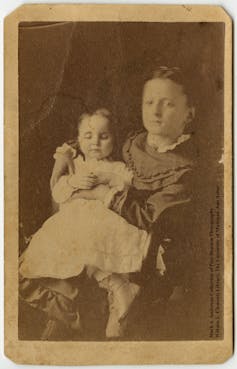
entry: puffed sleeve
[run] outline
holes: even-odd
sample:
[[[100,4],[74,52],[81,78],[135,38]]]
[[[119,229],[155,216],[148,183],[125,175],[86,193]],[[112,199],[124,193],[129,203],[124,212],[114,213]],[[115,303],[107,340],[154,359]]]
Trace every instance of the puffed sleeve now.
[[[63,145],[57,148],[55,153],[54,154],[55,163],[53,169],[50,181],[50,185],[51,189],[52,190],[55,185],[58,181],[61,176],[66,174],[69,173],[74,173],[74,170],[73,159],[77,154],[77,148],[78,144],[76,140],[73,140],[63,144]]]
[[[120,187],[122,188],[130,186],[132,184],[133,176],[133,172],[126,167],[125,163],[121,162],[115,162],[113,166],[113,171],[116,175],[116,176],[118,183],[117,182],[112,180],[110,183],[110,186],[113,187]]]

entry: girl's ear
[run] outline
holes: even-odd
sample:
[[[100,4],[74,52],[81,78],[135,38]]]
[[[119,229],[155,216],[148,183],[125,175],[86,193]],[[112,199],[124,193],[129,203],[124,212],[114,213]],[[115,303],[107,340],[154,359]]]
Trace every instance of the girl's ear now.
[[[195,107],[193,106],[189,108],[188,114],[186,120],[186,124],[188,124],[192,122],[195,117]]]

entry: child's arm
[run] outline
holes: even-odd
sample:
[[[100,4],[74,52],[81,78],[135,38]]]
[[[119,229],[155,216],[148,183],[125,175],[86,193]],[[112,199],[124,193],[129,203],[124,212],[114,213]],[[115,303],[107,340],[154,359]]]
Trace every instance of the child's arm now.
[[[68,173],[73,174],[75,170],[73,160],[76,154],[76,150],[72,147],[68,145],[66,143],[59,147],[57,148],[55,153],[54,156],[55,162],[50,180],[50,186],[51,190],[52,190],[56,183],[57,183],[61,176]]]
[[[78,198],[90,200],[100,200],[103,202],[106,196],[110,190],[108,186],[109,185],[100,184],[95,187],[89,190],[81,190],[77,192],[74,193],[71,198],[74,199]]]
[[[59,203],[63,203],[70,199],[76,192],[78,198],[85,198],[82,191],[90,191],[84,194],[88,200],[91,189],[97,184],[97,177],[92,174],[80,174],[82,175],[75,174],[72,175],[65,175],[60,177],[58,181],[54,186],[52,190],[52,195],[55,202]],[[91,194],[92,200],[93,198],[93,194]]]
[[[73,194],[73,193],[77,191],[77,189],[72,187],[69,183],[68,181],[70,177],[70,175],[64,175],[60,177],[56,183],[52,188],[52,196],[55,202],[59,204],[62,203],[63,203],[70,199]]]

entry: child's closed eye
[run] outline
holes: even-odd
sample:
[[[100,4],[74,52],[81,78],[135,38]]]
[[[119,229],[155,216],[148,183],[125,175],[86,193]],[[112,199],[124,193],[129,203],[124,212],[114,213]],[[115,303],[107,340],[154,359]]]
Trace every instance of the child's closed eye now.
[[[105,140],[109,138],[109,134],[107,133],[103,133],[100,135],[100,139]]]
[[[171,101],[167,101],[165,105],[168,107],[173,107],[176,105]]]
[[[90,132],[85,132],[83,136],[83,138],[87,139],[91,139],[92,137],[92,133]]]

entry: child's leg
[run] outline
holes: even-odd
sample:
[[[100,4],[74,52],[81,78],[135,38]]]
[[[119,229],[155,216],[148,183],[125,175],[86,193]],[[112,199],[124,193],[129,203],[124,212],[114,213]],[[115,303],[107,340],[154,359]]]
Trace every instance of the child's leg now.
[[[111,274],[105,273],[95,268],[94,269],[93,277],[98,281],[100,287],[105,289],[108,291],[109,311],[109,318],[107,323],[106,332],[106,337],[119,337],[123,335],[125,326],[125,319],[132,304],[136,296],[139,294],[140,288],[137,284],[130,282],[127,274]]]
[[[126,318],[129,310],[135,298],[140,292],[140,287],[136,284],[131,282],[126,278],[124,278],[118,275],[111,275],[109,282],[109,291],[108,295],[109,303],[109,309],[110,313],[106,329],[106,336],[109,338],[115,337],[119,337],[123,336],[125,331],[127,322]]]
[[[67,280],[45,279],[35,280],[23,278],[20,276],[19,288],[20,298],[32,307],[40,310],[46,313],[49,319],[52,320],[61,322],[65,327],[76,330],[80,330],[81,326],[80,317],[76,303],[76,299],[78,295],[78,289],[72,286]]]

